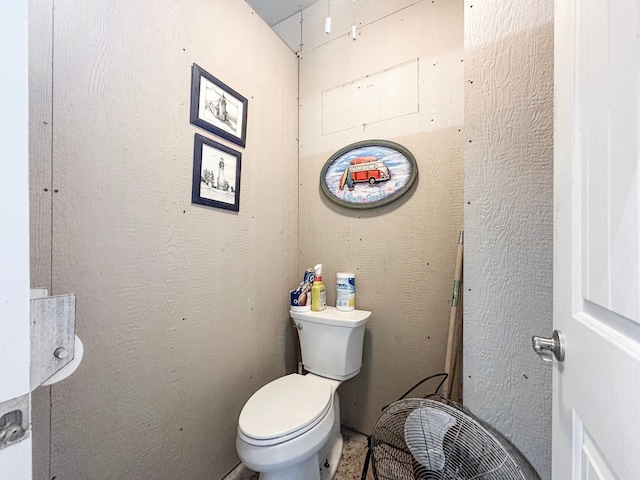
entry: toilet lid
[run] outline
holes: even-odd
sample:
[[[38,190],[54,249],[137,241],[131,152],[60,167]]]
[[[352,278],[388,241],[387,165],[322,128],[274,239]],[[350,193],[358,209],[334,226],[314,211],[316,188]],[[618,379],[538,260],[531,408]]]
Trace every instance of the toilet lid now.
[[[331,386],[310,376],[291,374],[275,380],[259,389],[247,402],[241,412],[238,425],[239,431],[246,436],[255,439],[262,440],[273,439],[291,434],[298,431],[307,431],[322,419],[330,409],[332,394]]]

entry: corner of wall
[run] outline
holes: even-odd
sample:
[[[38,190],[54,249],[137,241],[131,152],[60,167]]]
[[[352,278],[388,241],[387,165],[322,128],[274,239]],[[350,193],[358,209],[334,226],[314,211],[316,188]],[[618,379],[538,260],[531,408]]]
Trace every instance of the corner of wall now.
[[[552,307],[553,109],[553,0],[538,0],[526,3],[512,0],[506,2],[465,2],[465,209],[464,402],[474,413],[506,436],[529,460],[544,480],[551,479],[551,428],[550,369],[539,360],[531,348],[530,336],[551,330]]]

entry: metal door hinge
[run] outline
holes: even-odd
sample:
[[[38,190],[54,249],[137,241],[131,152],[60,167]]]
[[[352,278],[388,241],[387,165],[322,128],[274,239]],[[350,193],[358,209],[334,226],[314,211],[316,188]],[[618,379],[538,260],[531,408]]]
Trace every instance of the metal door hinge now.
[[[31,432],[30,417],[30,394],[29,394],[0,403],[0,450],[19,442],[29,437]]]

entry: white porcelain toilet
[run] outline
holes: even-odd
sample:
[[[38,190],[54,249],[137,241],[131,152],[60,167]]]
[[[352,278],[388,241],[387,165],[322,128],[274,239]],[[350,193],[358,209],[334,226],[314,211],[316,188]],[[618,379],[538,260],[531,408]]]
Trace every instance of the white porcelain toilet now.
[[[334,307],[327,307],[324,311],[289,312],[298,329],[304,367],[309,373],[305,375],[291,374],[274,380],[254,393],[244,406],[239,417],[236,447],[239,457],[247,467],[260,473],[260,480],[331,480],[335,474],[342,451],[342,437],[340,431],[340,412],[337,388],[344,381],[357,375],[361,369],[364,331],[371,312],[359,310],[339,311]]]

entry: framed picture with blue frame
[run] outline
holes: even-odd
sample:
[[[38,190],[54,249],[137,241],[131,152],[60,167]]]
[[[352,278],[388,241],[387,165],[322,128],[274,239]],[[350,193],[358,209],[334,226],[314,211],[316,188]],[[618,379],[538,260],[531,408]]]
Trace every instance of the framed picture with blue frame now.
[[[204,129],[220,137],[230,141],[242,147],[246,145],[247,110],[248,100],[243,96],[196,64],[192,64],[190,119],[191,123]]]
[[[242,154],[228,147],[196,133],[194,143],[194,154],[192,188],[192,203],[239,212],[241,165]]]

